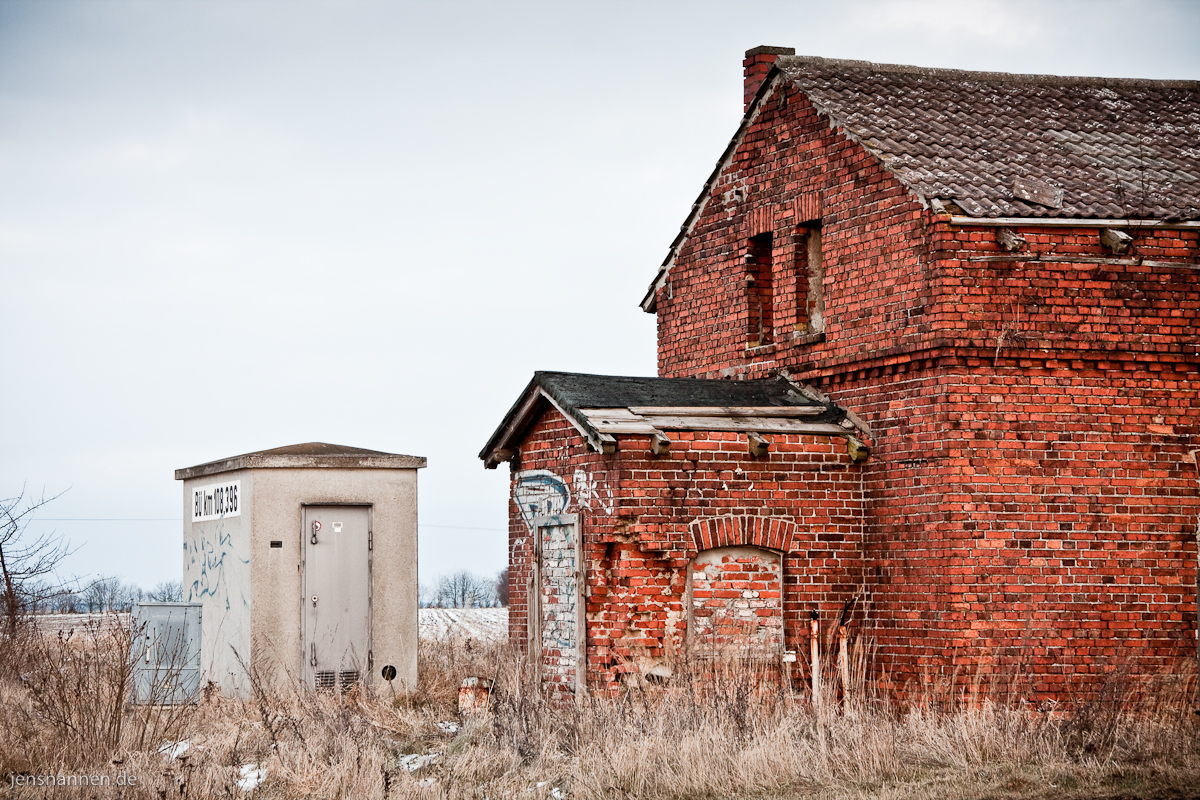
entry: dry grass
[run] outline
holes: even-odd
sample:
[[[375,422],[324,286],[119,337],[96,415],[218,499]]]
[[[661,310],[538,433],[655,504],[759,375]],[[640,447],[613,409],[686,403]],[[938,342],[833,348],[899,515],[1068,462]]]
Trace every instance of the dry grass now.
[[[854,701],[843,705],[831,692],[814,705],[806,694],[782,691],[754,669],[710,662],[677,664],[669,684],[632,682],[619,697],[568,707],[550,705],[531,685],[519,657],[500,644],[460,640],[422,642],[420,686],[412,695],[364,694],[359,688],[342,695],[257,690],[247,702],[208,693],[197,704],[164,713],[126,705],[127,641],[114,634],[41,638],[28,630],[19,646],[0,649],[0,773],[0,796],[116,797],[116,789],[9,789],[13,773],[129,774],[140,782],[121,796],[132,798],[241,797],[238,769],[251,763],[267,767],[267,780],[250,794],[259,798],[548,797],[553,789],[571,798],[872,797],[1193,797],[1200,772],[1192,675],[1137,676],[1117,671],[1102,696],[1065,714],[931,682],[913,706],[899,709],[862,677],[862,658],[856,659]],[[468,719],[456,733],[437,725],[455,719],[458,685],[469,674],[497,680],[492,715]],[[404,754],[436,754],[437,759],[410,773],[399,761]],[[173,759],[157,751],[163,744],[187,740],[189,750]]]

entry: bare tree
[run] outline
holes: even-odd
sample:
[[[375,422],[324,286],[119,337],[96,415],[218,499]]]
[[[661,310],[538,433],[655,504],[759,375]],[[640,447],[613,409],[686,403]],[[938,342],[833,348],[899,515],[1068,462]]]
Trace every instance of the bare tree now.
[[[43,493],[38,499],[26,498],[24,487],[15,497],[0,500],[0,610],[3,614],[4,636],[14,638],[22,616],[61,592],[69,590],[67,585],[53,577],[57,567],[72,551],[68,542],[55,532],[38,535],[26,535],[26,528],[38,510],[59,497],[62,493],[47,498]]]
[[[153,602],[182,602],[183,598],[182,585],[180,581],[162,581],[146,593],[146,599]]]
[[[507,566],[497,574],[495,585],[495,592],[498,603],[502,606],[507,607],[509,603],[509,568]]]
[[[455,608],[470,608],[493,605],[495,601],[495,587],[493,582],[465,570],[439,577],[437,592],[439,606]]]
[[[78,613],[83,605],[83,599],[80,592],[75,590],[65,590],[55,598],[55,603],[58,613]]]
[[[131,612],[133,604],[141,602],[146,597],[146,593],[137,584],[131,583],[120,584],[119,594],[116,605],[116,610],[123,612]]]
[[[83,590],[83,596],[89,612],[117,611],[125,600],[126,588],[117,577],[100,575],[89,583]]]

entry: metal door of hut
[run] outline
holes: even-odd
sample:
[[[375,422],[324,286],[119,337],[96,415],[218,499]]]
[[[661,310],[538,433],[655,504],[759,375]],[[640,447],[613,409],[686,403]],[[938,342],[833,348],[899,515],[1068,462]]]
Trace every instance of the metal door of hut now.
[[[302,661],[305,680],[310,687],[327,690],[348,688],[371,668],[370,638],[371,598],[371,509],[367,506],[305,506],[303,513],[303,534]]]

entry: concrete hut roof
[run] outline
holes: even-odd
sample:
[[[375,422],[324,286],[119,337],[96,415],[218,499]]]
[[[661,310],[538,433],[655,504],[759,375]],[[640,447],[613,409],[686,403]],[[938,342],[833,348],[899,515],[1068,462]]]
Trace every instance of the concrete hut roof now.
[[[1093,78],[978,72],[784,55],[778,57],[680,231],[641,307],[653,313],[655,294],[708,200],[713,186],[753,122],[782,85],[801,91],[831,126],[865,148],[924,204],[944,207],[953,214],[982,219],[1028,219],[1073,218],[1120,222],[1153,221],[1169,224],[1200,220],[1200,81]]]
[[[425,468],[426,458],[317,442],[310,442],[254,452],[176,470],[174,474],[176,480],[185,480],[197,477],[245,469],[282,468],[367,469],[410,469]]]
[[[626,377],[538,371],[479,454],[488,469],[511,458],[525,433],[547,407],[555,407],[573,424],[596,452],[613,452],[618,434],[661,435],[666,430],[710,430],[849,435],[855,428],[866,429],[859,419],[813,390],[780,377],[747,381],[679,378]]]

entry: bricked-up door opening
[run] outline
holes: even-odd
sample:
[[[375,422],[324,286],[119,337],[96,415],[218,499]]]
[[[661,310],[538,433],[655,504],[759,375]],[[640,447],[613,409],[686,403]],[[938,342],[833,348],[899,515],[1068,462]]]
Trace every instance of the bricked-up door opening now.
[[[551,699],[580,699],[583,694],[580,676],[583,663],[583,643],[585,639],[582,592],[582,546],[577,515],[556,515],[534,519],[536,533],[534,580],[536,591],[531,593],[530,624],[531,659],[540,671],[542,684]]]
[[[811,222],[798,227],[795,254],[795,285],[796,295],[795,302],[796,318],[793,329],[798,333],[819,333],[824,331],[823,267],[821,226],[820,222]]]
[[[768,657],[781,653],[785,644],[782,608],[782,567],[780,553],[749,546],[713,548],[700,552],[691,562],[688,578],[689,645],[697,655]]]
[[[302,629],[303,635],[302,674],[309,687],[320,689],[350,688],[370,668],[371,564],[371,508],[366,506],[307,506],[302,510],[303,562]]]
[[[751,238],[746,255],[746,293],[749,314],[748,318],[747,341],[749,346],[757,346],[766,344],[773,340],[774,310],[773,241],[773,234],[765,233]]]

